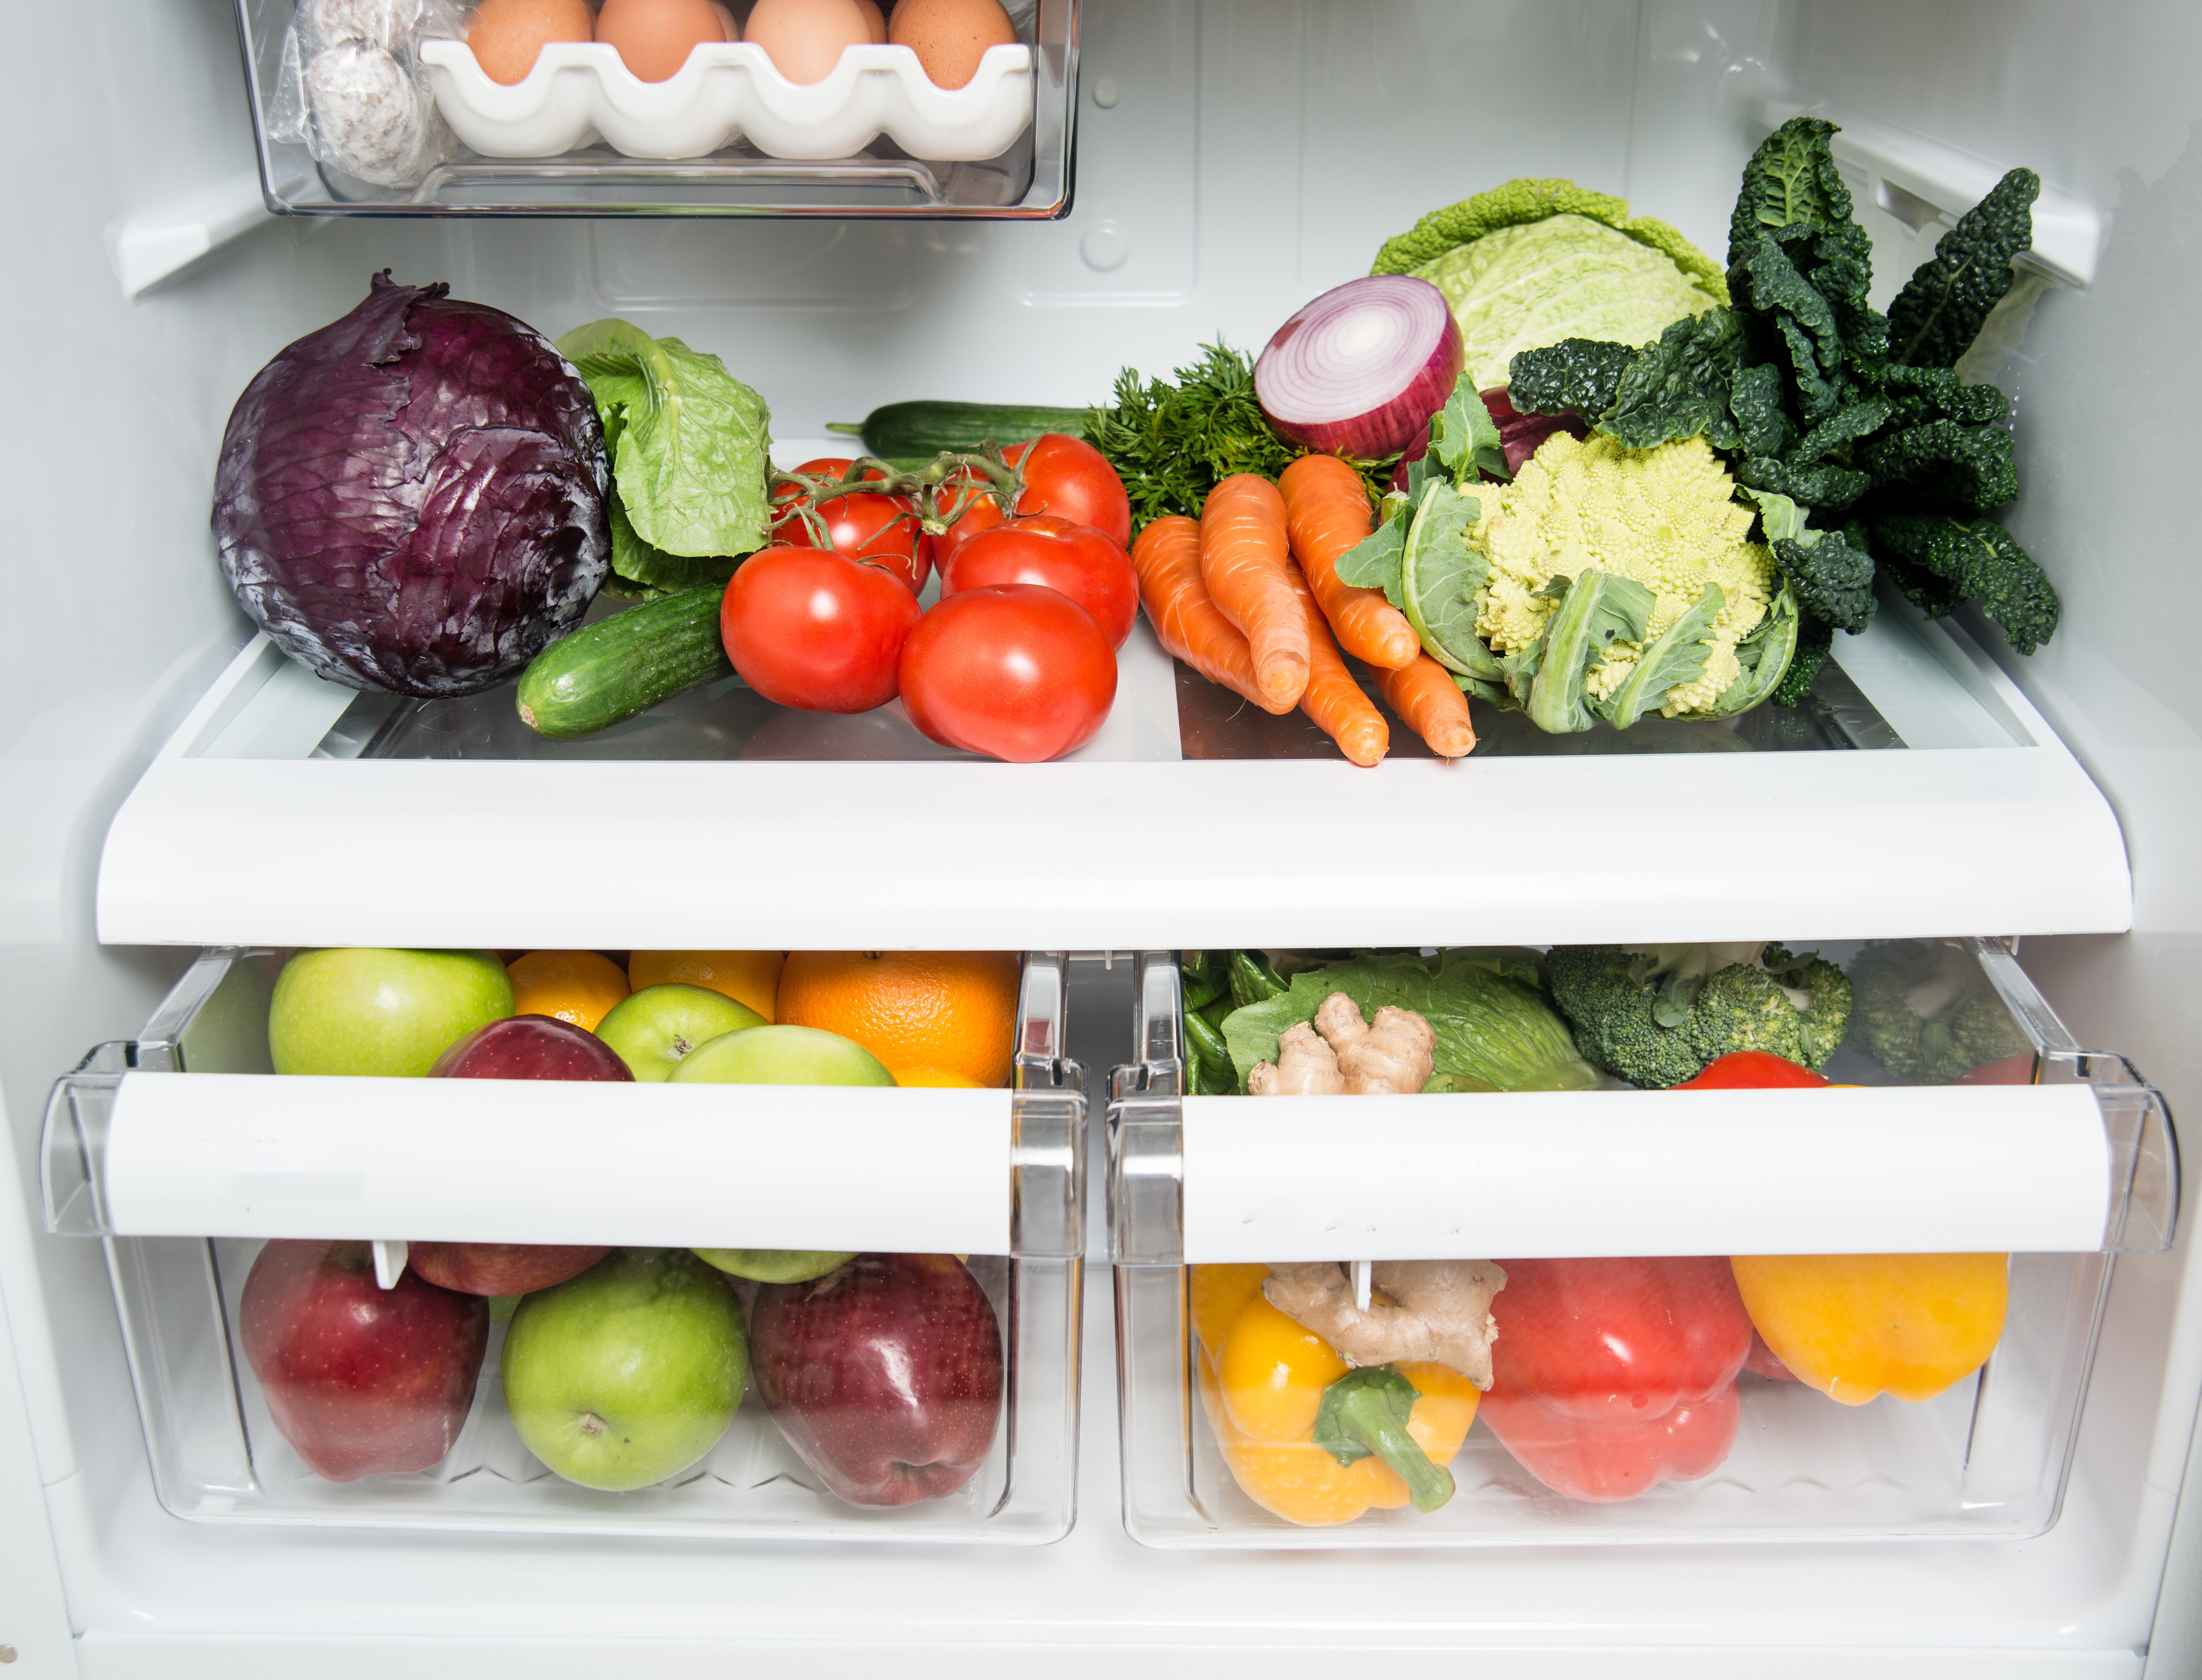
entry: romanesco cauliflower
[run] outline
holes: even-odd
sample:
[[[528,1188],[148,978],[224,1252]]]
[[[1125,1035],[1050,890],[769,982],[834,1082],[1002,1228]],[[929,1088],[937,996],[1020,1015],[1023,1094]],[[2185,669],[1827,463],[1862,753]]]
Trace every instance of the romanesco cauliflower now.
[[[1552,581],[1595,570],[1634,581],[1655,596],[1643,639],[1614,638],[1586,675],[1587,693],[1603,701],[1625,682],[1642,652],[1703,599],[1708,584],[1719,586],[1722,598],[1699,645],[1710,644],[1703,668],[1668,687],[1660,710],[1668,717],[1707,713],[1742,670],[1734,648],[1766,617],[1780,578],[1769,548],[1746,540],[1754,514],[1734,498],[1734,481],[1702,435],[1646,450],[1632,449],[1602,433],[1581,440],[1563,432],[1548,439],[1511,483],[1480,491],[1483,511],[1469,538],[1489,557],[1490,573],[1475,597],[1478,632],[1502,656],[1534,645],[1561,603]]]

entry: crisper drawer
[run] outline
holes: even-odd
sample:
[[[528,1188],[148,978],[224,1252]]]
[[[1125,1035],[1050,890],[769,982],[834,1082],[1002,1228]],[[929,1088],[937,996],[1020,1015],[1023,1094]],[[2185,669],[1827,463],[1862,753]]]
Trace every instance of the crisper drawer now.
[[[101,1045],[56,1087],[45,1121],[43,1171],[50,1229],[103,1238],[158,1498],[175,1515],[203,1522],[1042,1544],[1068,1532],[1075,1507],[1086,1103],[1083,1070],[1063,1054],[1067,958],[1049,952],[992,965],[994,1018],[1013,1042],[973,1032],[963,1072],[912,1067],[874,1086],[603,1078],[275,1076],[270,1010],[286,953],[223,948],[203,953],[135,1041]],[[318,1345],[334,1317],[372,1315],[374,1331]]]
[[[1110,1079],[1109,1203],[1117,1300],[1125,1525],[1142,1543],[1167,1547],[1440,1547],[2040,1535],[2058,1519],[2115,1254],[2168,1247],[2178,1203],[2177,1148],[2163,1099],[2124,1062],[2074,1042],[2003,944],[1949,939],[1781,947],[1286,952],[1145,952],[1139,960],[1139,1054]]]

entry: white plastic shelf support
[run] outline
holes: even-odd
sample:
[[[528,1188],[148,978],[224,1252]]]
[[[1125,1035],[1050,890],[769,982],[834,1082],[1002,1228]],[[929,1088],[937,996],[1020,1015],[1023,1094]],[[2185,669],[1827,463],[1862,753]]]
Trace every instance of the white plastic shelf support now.
[[[211,252],[272,223],[257,172],[245,171],[226,178],[206,187],[147,206],[125,217],[107,229],[109,256],[125,299],[131,300]]]

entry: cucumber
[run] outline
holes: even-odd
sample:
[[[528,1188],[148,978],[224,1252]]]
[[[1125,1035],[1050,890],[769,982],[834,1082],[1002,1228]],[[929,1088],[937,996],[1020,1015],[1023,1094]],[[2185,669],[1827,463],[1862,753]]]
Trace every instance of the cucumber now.
[[[1052,431],[1081,438],[1087,412],[1085,409],[933,401],[912,401],[889,404],[873,410],[861,424],[835,422],[826,429],[839,434],[861,437],[867,452],[881,458],[919,457],[928,462],[942,450],[972,454],[990,440],[1004,446]]]
[[[720,634],[720,607],[725,587],[715,583],[683,591],[631,608],[574,632],[539,652],[525,670],[516,693],[517,709],[523,722],[540,734],[561,740],[588,735],[637,715],[702,684],[733,675]]]

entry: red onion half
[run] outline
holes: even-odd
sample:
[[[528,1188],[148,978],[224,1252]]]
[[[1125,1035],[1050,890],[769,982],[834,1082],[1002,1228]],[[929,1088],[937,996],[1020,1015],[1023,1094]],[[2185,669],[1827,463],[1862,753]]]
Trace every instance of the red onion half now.
[[[1448,399],[1465,358],[1461,336],[1443,294],[1430,282],[1403,274],[1358,278],[1320,296],[1292,316],[1274,335],[1256,364],[1256,397],[1273,427],[1282,436],[1312,451],[1373,458],[1394,454],[1410,444]]]

